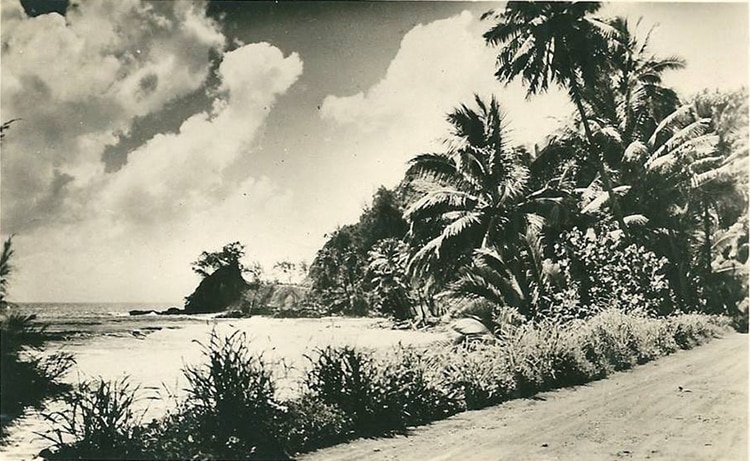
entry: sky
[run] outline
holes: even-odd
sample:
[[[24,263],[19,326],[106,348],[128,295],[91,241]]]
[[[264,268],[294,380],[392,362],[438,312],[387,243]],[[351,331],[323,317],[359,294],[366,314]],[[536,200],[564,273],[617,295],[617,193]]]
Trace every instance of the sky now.
[[[0,235],[14,235],[15,259],[9,294],[16,302],[180,302],[199,282],[189,265],[204,250],[213,251],[234,240],[245,243],[248,261],[258,261],[269,271],[277,260],[311,261],[329,233],[340,225],[354,222],[380,185],[393,186],[401,179],[407,161],[418,153],[438,150],[449,129],[444,116],[458,104],[470,102],[474,94],[499,98],[514,143],[530,146],[541,141],[571,114],[572,106],[559,89],[527,100],[520,84],[501,85],[493,78],[495,52],[480,37],[490,24],[479,19],[486,10],[503,8],[501,3],[425,2],[370,2],[248,3],[123,0],[102,2],[1,0],[0,111],[2,122],[17,118],[4,139],[0,158]],[[643,30],[658,24],[650,42],[657,56],[682,55],[688,67],[665,77],[684,97],[706,88],[729,90],[748,84],[748,4],[629,3],[605,4],[600,16],[620,14],[641,22]]]

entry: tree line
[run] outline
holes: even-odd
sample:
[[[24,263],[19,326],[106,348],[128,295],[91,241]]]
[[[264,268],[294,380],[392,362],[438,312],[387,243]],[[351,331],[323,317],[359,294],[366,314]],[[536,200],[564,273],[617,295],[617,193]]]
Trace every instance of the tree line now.
[[[309,275],[314,299],[330,313],[361,314],[374,310],[402,319],[443,315],[449,300],[485,300],[493,305],[512,307],[529,319],[552,317],[564,319],[586,317],[614,304],[626,310],[639,310],[655,316],[694,311],[746,317],[748,252],[747,183],[747,90],[705,92],[683,99],[663,81],[664,72],[681,70],[686,62],[678,56],[655,56],[649,48],[650,30],[641,35],[627,18],[598,18],[601,3],[541,3],[509,2],[503,11],[486,13],[482,18],[493,23],[483,36],[487,45],[498,50],[495,78],[505,83],[520,79],[531,98],[555,85],[566,90],[575,108],[569,122],[532,151],[507,141],[506,120],[515,114],[504,114],[501,101],[493,97],[461,103],[446,116],[451,128],[443,151],[415,154],[400,184],[392,190],[380,188],[356,224],[336,228],[311,264]]]

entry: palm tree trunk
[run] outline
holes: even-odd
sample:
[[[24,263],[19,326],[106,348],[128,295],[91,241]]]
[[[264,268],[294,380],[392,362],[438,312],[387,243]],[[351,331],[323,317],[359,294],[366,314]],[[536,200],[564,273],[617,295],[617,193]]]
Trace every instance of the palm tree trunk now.
[[[711,222],[708,205],[703,199],[703,228],[704,236],[703,249],[704,269],[707,275],[711,273],[712,248],[711,239]]]
[[[497,215],[492,215],[486,231],[482,241],[481,248],[485,248],[487,249],[496,247],[495,236],[494,230],[497,220]]]
[[[575,78],[571,78],[571,88],[572,98],[580,115],[586,137],[590,155],[594,160],[601,176],[605,190],[608,194],[612,207],[613,214],[621,229],[625,238],[629,238],[628,230],[619,204],[619,200],[613,190],[611,179],[604,163],[602,156],[594,150],[594,144],[593,135],[589,126],[588,120],[581,100],[579,88]]]

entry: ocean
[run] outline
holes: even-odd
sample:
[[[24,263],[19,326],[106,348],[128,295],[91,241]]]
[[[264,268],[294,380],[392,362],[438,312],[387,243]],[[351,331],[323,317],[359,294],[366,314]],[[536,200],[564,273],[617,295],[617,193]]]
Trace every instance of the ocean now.
[[[202,322],[214,316],[210,314],[192,315],[160,316],[152,314],[132,316],[128,313],[132,310],[149,310],[162,311],[175,305],[167,303],[16,303],[12,310],[24,315],[34,315],[36,323],[44,325],[53,340],[71,340],[82,339],[100,335],[108,336],[131,335],[143,329],[152,330],[161,324],[159,328],[182,325],[194,322]]]
[[[100,319],[101,320],[127,316],[130,310],[149,310],[149,309],[160,310],[165,309],[170,306],[163,303],[18,303],[16,305],[19,312],[36,315],[39,320],[52,322],[59,321]]]

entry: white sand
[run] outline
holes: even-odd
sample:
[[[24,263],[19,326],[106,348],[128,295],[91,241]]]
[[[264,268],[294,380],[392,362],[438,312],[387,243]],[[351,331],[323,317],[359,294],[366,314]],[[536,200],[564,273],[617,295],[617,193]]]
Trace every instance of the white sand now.
[[[327,345],[348,345],[369,348],[381,348],[401,343],[411,345],[423,345],[447,338],[445,334],[432,332],[400,331],[377,328],[378,320],[329,318],[323,319],[276,319],[256,317],[248,319],[207,320],[203,322],[187,322],[178,329],[163,329],[149,334],[141,339],[130,337],[99,336],[64,346],[64,350],[73,353],[78,364],[66,379],[71,382],[96,377],[112,380],[128,376],[131,383],[140,385],[143,399],[139,404],[144,408],[148,406],[147,418],[155,417],[164,412],[169,403],[165,400],[155,401],[144,398],[159,393],[165,395],[164,387],[181,395],[185,382],[181,370],[185,364],[198,364],[204,362],[199,342],[207,343],[212,328],[224,336],[238,330],[246,334],[252,351],[262,352],[265,362],[277,365],[275,369],[279,376],[279,393],[283,396],[293,392],[299,379],[309,362],[304,357]],[[25,416],[11,429],[8,445],[0,447],[0,458],[6,460],[30,460],[48,443],[32,433],[48,427],[41,417],[32,413]]]

